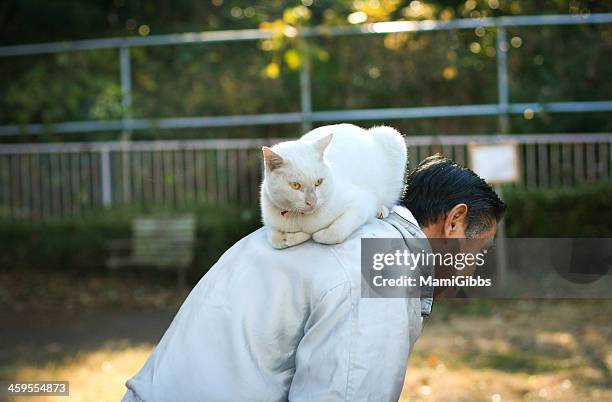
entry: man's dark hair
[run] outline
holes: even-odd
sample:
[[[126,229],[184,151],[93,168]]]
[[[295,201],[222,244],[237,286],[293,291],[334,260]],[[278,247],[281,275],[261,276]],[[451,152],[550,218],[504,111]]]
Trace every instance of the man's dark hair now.
[[[490,185],[471,170],[461,166],[446,158],[436,154],[425,159],[406,177],[406,189],[401,201],[410,210],[422,227],[436,222],[447,215],[454,206],[463,203],[468,206],[466,235],[472,237],[489,228],[503,217],[506,207]]]

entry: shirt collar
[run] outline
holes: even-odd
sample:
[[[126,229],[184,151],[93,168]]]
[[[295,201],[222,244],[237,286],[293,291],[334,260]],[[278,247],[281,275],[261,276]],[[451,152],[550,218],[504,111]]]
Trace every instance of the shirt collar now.
[[[401,217],[411,223],[420,228],[420,226],[417,221],[416,219],[410,211],[405,207],[401,205],[396,205],[392,207],[391,211],[396,213]]]
[[[405,207],[401,205],[395,205],[390,211],[395,213],[401,218],[407,222],[418,228],[418,234],[405,225],[401,225],[413,235],[420,237],[426,238],[426,235],[422,231],[414,215]],[[421,314],[422,317],[431,315],[431,313],[433,302],[433,295],[434,291],[433,286],[426,286],[421,289],[422,293],[420,298]],[[433,277],[436,273],[432,270],[426,273]]]

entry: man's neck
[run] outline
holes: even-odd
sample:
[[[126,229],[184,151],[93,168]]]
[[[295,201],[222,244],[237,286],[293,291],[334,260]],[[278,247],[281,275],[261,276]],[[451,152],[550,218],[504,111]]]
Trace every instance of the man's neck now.
[[[443,237],[439,225],[429,225],[425,227],[421,227],[422,232],[425,234],[428,239],[437,238]]]

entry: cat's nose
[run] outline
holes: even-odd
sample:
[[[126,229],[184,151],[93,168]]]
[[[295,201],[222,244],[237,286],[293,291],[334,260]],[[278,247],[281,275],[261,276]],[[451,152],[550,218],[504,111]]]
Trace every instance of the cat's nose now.
[[[314,207],[316,204],[316,200],[314,199],[309,199],[305,200],[306,205],[310,207]]]

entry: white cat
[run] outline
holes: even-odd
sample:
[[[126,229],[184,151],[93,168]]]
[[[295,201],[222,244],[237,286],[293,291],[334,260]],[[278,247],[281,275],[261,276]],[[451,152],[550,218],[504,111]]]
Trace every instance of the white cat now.
[[[396,203],[403,189],[407,155],[406,143],[400,133],[393,128],[382,126],[366,130],[350,124],[339,124],[320,127],[309,132],[298,140],[283,142],[271,147],[262,147],[265,169],[261,192],[261,205],[263,221],[271,244],[276,248],[284,248],[299,244],[311,238],[319,243],[332,244],[341,243],[356,229],[372,218],[387,216],[391,207]]]

